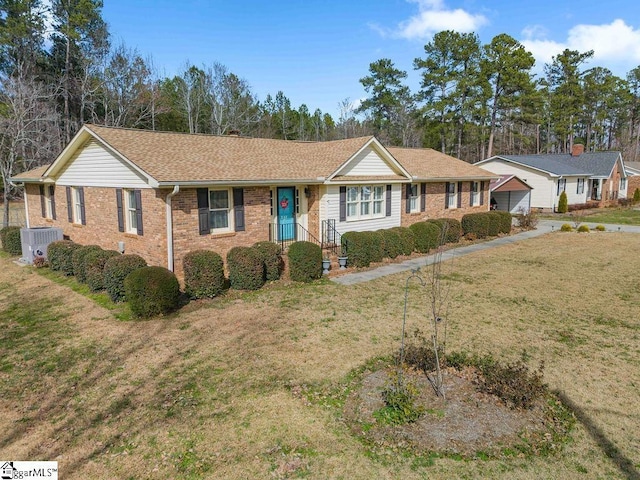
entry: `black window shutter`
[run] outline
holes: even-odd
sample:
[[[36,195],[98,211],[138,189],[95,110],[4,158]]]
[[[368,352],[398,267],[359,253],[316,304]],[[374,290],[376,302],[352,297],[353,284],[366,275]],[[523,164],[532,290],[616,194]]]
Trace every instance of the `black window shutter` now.
[[[446,183],[445,184],[445,192],[444,199],[445,203],[444,208],[447,209],[449,208],[449,195],[450,185],[452,185],[448,182]]]
[[[84,196],[84,192],[83,187],[78,187],[79,196],[80,202],[80,211],[81,223],[82,225],[86,225],[85,205]]]
[[[51,215],[53,220],[56,220],[55,196],[55,186],[50,184],[49,189],[51,205]]]
[[[426,183],[421,183],[420,186],[420,209],[421,213],[426,211]]]
[[[119,232],[124,232],[125,228],[124,227],[124,221],[123,198],[123,189],[115,189],[116,194],[117,216],[118,224],[118,228]]]
[[[470,188],[469,202],[469,206],[473,206],[474,199],[473,195],[474,189],[474,182],[469,182]]]
[[[484,190],[485,182],[483,181],[481,182],[480,183],[480,205],[484,205]]]
[[[411,189],[411,184],[406,184],[405,197],[405,211],[406,213],[410,213],[411,209],[411,193],[412,187]]]
[[[385,197],[386,205],[386,216],[391,216],[392,214],[392,185],[386,185],[386,199]]]
[[[142,208],[141,189],[135,189],[134,193],[136,204],[136,209],[137,231],[137,235],[142,236],[143,234],[143,225]]]
[[[245,231],[244,201],[243,188],[233,188],[233,199],[234,205],[233,207],[234,213],[235,231]]]
[[[71,187],[67,186],[66,189],[67,211],[68,209],[68,219],[69,223],[73,223],[73,212],[71,194]]]
[[[461,208],[462,206],[462,188],[463,182],[458,182],[458,200],[457,204],[458,208]]]
[[[45,196],[45,189],[44,185],[39,185],[40,198],[41,210],[41,215],[44,219],[46,217]]]
[[[199,235],[205,235],[210,233],[209,210],[209,193],[207,188],[198,188],[197,191],[198,216],[199,222]]]
[[[340,221],[342,222],[346,221],[346,186],[342,186],[340,187],[339,188],[339,213]]]

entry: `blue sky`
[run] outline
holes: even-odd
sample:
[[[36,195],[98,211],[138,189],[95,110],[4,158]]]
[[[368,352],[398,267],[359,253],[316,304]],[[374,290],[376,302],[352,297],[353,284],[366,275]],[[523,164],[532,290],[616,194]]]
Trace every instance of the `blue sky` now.
[[[103,16],[109,25],[113,43],[122,42],[145,56],[151,56],[161,75],[172,76],[181,72],[186,62],[199,66],[221,63],[238,76],[247,80],[260,100],[282,90],[296,109],[304,102],[312,112],[317,108],[338,118],[338,103],[348,98],[354,103],[367,96],[358,80],[368,74],[369,64],[381,58],[390,58],[396,66],[410,74],[407,83],[414,92],[419,88],[418,73],[413,71],[413,59],[423,55],[423,48],[437,32],[448,29],[463,32],[475,31],[486,44],[497,34],[506,33],[523,42],[536,58],[536,70],[541,73],[543,64],[565,48],[582,51],[595,50],[595,57],[588,66],[604,66],[621,77],[640,64],[640,3],[636,0],[616,0],[605,2],[540,0],[536,2],[512,0],[294,0],[289,1],[245,0],[226,1],[186,0],[104,0]]]

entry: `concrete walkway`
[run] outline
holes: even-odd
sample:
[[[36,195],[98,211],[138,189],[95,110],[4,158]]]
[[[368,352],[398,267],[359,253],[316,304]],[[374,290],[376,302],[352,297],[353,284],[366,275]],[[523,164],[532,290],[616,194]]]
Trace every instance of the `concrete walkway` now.
[[[564,223],[569,223],[573,226],[572,222],[560,221],[540,220],[536,229],[476,244],[451,249],[442,253],[442,261],[454,259],[468,254],[541,236],[559,230]],[[433,254],[407,260],[401,263],[391,264],[365,271],[351,273],[332,278],[330,280],[343,285],[350,285],[370,281],[384,276],[403,272],[433,264],[437,256]],[[617,232],[640,233],[640,226],[619,225],[603,224],[607,231]],[[592,229],[601,224],[584,222]]]

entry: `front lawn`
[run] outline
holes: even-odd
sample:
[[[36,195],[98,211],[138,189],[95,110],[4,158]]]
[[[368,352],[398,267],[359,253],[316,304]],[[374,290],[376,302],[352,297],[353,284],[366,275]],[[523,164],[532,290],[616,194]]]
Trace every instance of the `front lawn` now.
[[[640,470],[640,318],[640,256],[627,254],[637,249],[638,235],[614,233],[605,235],[551,235],[465,256],[444,271],[451,287],[447,349],[476,351],[515,361],[525,350],[533,366],[545,361],[545,379],[570,407],[578,420],[570,441],[559,453],[540,457],[505,453],[504,457],[461,460],[458,456],[380,448],[360,441],[343,422],[342,408],[355,372],[373,359],[393,353],[400,343],[406,272],[355,286],[342,286],[326,281],[308,285],[282,284],[251,293],[234,292],[214,301],[193,302],[173,316],[145,321],[122,321],[117,313],[68,288],[0,256],[0,457],[9,460],[58,460],[62,479],[258,478],[369,479],[375,478],[438,479],[463,478],[638,478]],[[426,329],[424,292],[411,284],[406,330]]]
[[[600,210],[592,210],[588,213],[581,211],[577,211],[564,215],[548,215],[543,217],[554,220],[574,222],[577,219],[582,222],[602,224],[640,225],[640,209],[624,208],[607,208]]]

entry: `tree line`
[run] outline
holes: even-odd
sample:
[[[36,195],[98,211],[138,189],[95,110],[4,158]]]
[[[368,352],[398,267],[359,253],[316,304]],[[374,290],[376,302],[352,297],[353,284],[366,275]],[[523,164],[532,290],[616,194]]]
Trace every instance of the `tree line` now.
[[[575,141],[585,144],[586,150],[622,149],[626,159],[637,160],[640,138],[640,66],[621,79],[602,67],[585,68],[594,53],[565,50],[546,65],[540,78],[533,74],[534,57],[523,45],[507,34],[499,34],[484,46],[475,33],[439,32],[424,47],[424,55],[412,63],[422,82],[415,93],[406,84],[407,72],[397,68],[388,57],[371,63],[367,74],[359,80],[368,95],[363,101],[340,100],[338,118],[303,104],[295,108],[282,90],[260,101],[248,82],[219,63],[197,66],[186,61],[180,73],[172,77],[162,76],[154,62],[126,44],[112,44],[102,13],[102,0],[0,0],[0,168],[5,202],[14,193],[8,179],[12,174],[51,162],[85,122],[109,126],[222,135],[231,133],[289,140],[319,141],[374,134],[387,146],[430,147],[471,162],[499,153],[568,152]]]

